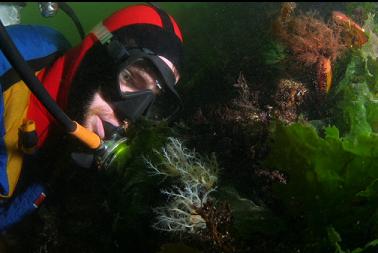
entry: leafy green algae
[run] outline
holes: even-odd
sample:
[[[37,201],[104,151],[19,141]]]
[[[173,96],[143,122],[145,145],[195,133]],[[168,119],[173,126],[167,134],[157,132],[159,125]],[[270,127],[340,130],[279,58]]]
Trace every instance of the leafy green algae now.
[[[283,210],[279,210],[281,217],[291,221],[294,230],[302,232],[298,243],[302,242],[310,252],[319,252],[336,248],[336,252],[346,252],[342,248],[356,248],[355,252],[366,252],[360,246],[365,245],[366,249],[375,246],[374,241],[378,236],[378,225],[377,221],[378,207],[377,197],[378,189],[378,136],[377,131],[378,109],[377,91],[378,70],[372,61],[373,68],[368,71],[364,67],[364,61],[359,52],[355,52],[345,72],[344,78],[340,82],[335,90],[334,97],[337,101],[333,113],[333,126],[329,126],[319,130],[309,123],[298,123],[287,125],[278,122],[271,128],[271,153],[266,162],[270,167],[281,170],[288,178],[287,184],[274,185],[274,192],[277,197]],[[340,236],[340,240],[334,240],[335,233]]]

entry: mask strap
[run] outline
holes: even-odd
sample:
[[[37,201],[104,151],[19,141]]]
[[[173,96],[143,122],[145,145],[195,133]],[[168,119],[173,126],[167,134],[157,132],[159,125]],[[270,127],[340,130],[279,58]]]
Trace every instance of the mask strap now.
[[[172,71],[165,62],[156,55],[153,56],[148,58],[153,62],[153,63],[160,73],[165,81],[165,85],[169,90],[171,92],[175,95],[181,105],[183,104],[182,100],[180,96],[177,92],[174,87],[175,83],[175,78],[173,73],[172,72]]]
[[[99,23],[99,24],[95,26],[91,32],[91,33],[95,35],[96,37],[100,42],[100,43],[104,45],[110,43],[111,39],[113,38],[113,34],[104,26],[102,22]]]
[[[112,33],[108,30],[106,26],[105,27],[101,21],[100,23],[93,28],[92,32],[97,38],[100,42],[103,45],[107,46],[107,48],[109,55],[113,58],[115,62],[121,62],[125,60],[130,55],[127,49],[120,43],[118,39],[116,39]]]

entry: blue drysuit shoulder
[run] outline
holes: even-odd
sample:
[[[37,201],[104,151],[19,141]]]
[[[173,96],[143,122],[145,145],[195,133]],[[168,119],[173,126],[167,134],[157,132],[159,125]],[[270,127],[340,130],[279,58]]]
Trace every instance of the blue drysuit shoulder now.
[[[6,29],[15,44],[23,57],[27,61],[42,58],[58,52],[64,52],[70,48],[70,44],[61,33],[54,29],[46,26],[36,25],[13,25],[5,27]],[[8,61],[5,57],[1,51],[0,54],[0,77],[11,68],[11,67]]]
[[[31,25],[13,25],[6,27],[6,29],[16,46],[25,60],[29,62],[33,60],[41,60],[46,57],[52,61],[61,54],[62,54],[70,48],[70,44],[61,33],[51,28],[45,26]],[[0,202],[0,232],[8,228],[13,224],[19,222],[22,218],[35,210],[37,201],[44,191],[42,185],[30,185],[24,193],[14,195],[5,206],[4,202]],[[7,173],[8,152],[6,148],[4,137],[5,133],[4,114],[5,108],[3,92],[0,92],[0,193],[6,196],[9,192],[8,174]],[[4,74],[12,72],[12,67],[2,52],[0,50],[0,90],[8,83],[3,78]],[[43,67],[48,63],[41,61],[43,65],[38,67]]]

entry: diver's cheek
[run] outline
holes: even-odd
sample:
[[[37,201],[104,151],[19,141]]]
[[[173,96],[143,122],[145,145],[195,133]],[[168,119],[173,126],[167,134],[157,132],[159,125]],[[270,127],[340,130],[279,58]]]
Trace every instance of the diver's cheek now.
[[[99,117],[104,121],[106,121],[111,124],[117,127],[121,125],[120,124],[118,120],[116,118],[114,114],[115,113],[109,113],[107,114],[100,114]]]
[[[87,117],[84,122],[84,126],[90,130],[96,133],[102,140],[105,136],[105,134],[103,124],[99,116],[93,114]]]
[[[87,118],[93,115],[97,115],[102,121],[106,121],[111,124],[117,127],[121,124],[120,123],[116,117],[112,108],[109,103],[107,103],[99,93],[95,93],[93,99],[90,103],[87,110],[86,115],[89,115],[85,118]]]

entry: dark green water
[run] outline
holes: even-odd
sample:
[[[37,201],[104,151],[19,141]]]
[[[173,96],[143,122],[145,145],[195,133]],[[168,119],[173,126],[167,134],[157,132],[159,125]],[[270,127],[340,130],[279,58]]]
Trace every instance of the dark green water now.
[[[105,18],[121,8],[139,3],[137,2],[84,2],[83,3],[77,2],[67,2],[73,8],[81,22],[85,32],[89,32],[95,25]],[[41,24],[51,26],[62,32],[73,45],[76,45],[80,40],[73,24],[67,15],[61,10],[56,16],[49,18],[44,18],[40,15],[37,3],[29,3],[22,11],[22,23],[27,24]],[[161,3],[157,2],[158,5],[176,17],[178,12],[190,8],[203,8],[207,4],[197,3]]]

